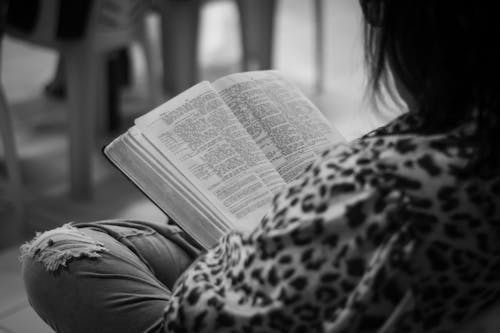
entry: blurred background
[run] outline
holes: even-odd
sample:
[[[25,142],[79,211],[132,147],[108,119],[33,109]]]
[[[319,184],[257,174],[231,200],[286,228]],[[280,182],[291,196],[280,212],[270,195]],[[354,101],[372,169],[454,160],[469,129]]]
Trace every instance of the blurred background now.
[[[123,217],[163,222],[165,216],[116,170],[101,154],[102,147],[133,124],[134,119],[199,81],[216,79],[224,75],[247,70],[275,68],[301,89],[318,107],[348,141],[390,120],[396,114],[387,109],[378,114],[365,96],[366,75],[363,63],[361,14],[357,0],[154,0],[76,0],[72,1],[50,0],[1,0],[1,31],[0,162],[0,332],[51,332],[28,306],[19,274],[18,246],[38,232],[69,222]]]

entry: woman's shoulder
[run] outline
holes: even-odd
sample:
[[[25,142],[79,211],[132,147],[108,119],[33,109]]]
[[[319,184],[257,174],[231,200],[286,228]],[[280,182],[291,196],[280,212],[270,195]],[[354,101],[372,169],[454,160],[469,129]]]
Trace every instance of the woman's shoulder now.
[[[376,130],[348,144],[337,145],[324,152],[322,159],[314,167],[321,169],[337,170],[332,177],[341,177],[345,175],[354,175],[350,178],[358,183],[376,188],[381,186],[406,190],[417,190],[431,185],[456,179],[463,180],[467,168],[474,157],[475,151],[470,126],[466,124],[445,132],[430,132],[421,131],[419,127],[419,119],[410,115],[404,115],[396,119],[387,125]]]

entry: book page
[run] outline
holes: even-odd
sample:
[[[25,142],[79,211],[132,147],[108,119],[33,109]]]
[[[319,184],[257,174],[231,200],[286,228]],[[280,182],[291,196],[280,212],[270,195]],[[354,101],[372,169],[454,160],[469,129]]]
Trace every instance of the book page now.
[[[169,174],[163,166],[169,163],[142,135],[137,129],[133,127],[116,139],[104,149],[105,155],[142,191],[161,209],[174,221],[183,221],[179,225],[201,245],[205,248],[211,247],[228,229],[226,224],[220,221],[220,215],[211,208],[206,206],[206,201],[198,200],[193,193],[198,190],[188,187],[176,179],[183,179],[181,174]]]
[[[304,169],[325,149],[334,143],[345,141],[338,131],[332,128],[328,121],[314,105],[294,86],[286,81],[276,71],[258,71],[252,72],[232,74],[215,81],[213,85],[223,99],[263,152],[268,160],[271,161],[282,177],[287,183],[297,178]]]
[[[167,184],[170,188],[168,192],[169,196],[173,196],[174,192],[176,196],[183,197],[178,202],[184,206],[189,202],[191,207],[191,211],[196,210],[200,211],[203,210],[203,215],[212,222],[216,228],[222,229],[228,225],[227,221],[221,221],[221,217],[225,217],[223,213],[219,211],[213,205],[207,204],[207,199],[203,193],[197,188],[193,186],[191,182],[181,173],[178,170],[163,154],[146,139],[138,129],[134,126],[128,131],[127,135],[123,136],[123,142],[126,143],[130,150],[149,164],[149,168],[162,179],[162,184]],[[151,186],[158,186],[161,184],[151,184]]]
[[[225,214],[225,220],[234,221],[234,228],[241,230],[250,230],[257,224],[272,200],[273,195],[284,186],[284,181],[231,111],[208,82],[202,82],[179,95],[152,111],[136,120],[136,125],[147,139],[191,181],[217,208]]]

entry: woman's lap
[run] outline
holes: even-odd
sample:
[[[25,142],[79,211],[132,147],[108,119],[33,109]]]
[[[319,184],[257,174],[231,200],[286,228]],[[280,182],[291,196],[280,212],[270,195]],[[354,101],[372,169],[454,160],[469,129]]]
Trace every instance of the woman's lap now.
[[[184,239],[178,228],[125,220],[115,220],[65,226],[40,235],[33,241],[23,247],[23,275],[30,303],[38,314],[52,327],[59,332],[160,332],[163,327],[163,311],[169,300],[170,294],[169,289],[177,278],[187,267],[197,254],[197,249]]]

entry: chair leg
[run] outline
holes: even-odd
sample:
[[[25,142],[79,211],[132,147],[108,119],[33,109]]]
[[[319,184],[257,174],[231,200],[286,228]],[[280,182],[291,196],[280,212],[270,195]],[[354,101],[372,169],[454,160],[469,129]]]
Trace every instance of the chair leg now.
[[[276,0],[237,0],[240,17],[241,34],[242,38],[243,62],[242,66],[244,71],[253,70],[260,70],[272,68],[272,58],[274,27],[274,22],[276,7]]]
[[[10,193],[13,193],[14,204],[16,207],[17,216],[22,222],[24,215],[24,211],[21,170],[19,158],[17,152],[14,134],[11,124],[12,124],[10,115],[6,100],[3,92],[3,88],[0,87],[0,132],[4,148],[7,172],[11,189],[9,189]]]
[[[196,0],[181,1],[167,0],[160,1],[161,19],[161,23],[163,75],[163,86],[165,93],[172,94],[177,94],[188,88],[196,83],[198,79],[198,64],[197,60],[198,52],[198,39],[199,21],[200,1]]]
[[[117,130],[121,127],[120,104],[121,80],[123,79],[120,75],[124,69],[123,67],[124,63],[121,58],[120,50],[110,52],[106,60],[106,72],[108,85],[106,90],[107,92],[106,104],[107,108],[107,126],[106,131],[113,132]]]
[[[67,49],[64,53],[67,67],[68,88],[69,118],[70,194],[73,198],[81,200],[87,200],[91,198],[92,194],[92,160],[96,139],[95,137],[97,132],[96,123],[97,114],[99,106],[96,86],[106,85],[104,83],[98,84],[98,73],[102,66],[99,62],[98,55],[90,51],[83,47],[75,46]]]
[[[109,124],[110,116],[109,106],[111,101],[110,89],[112,89],[111,85],[109,81],[107,61],[109,58],[109,52],[94,52],[88,55],[89,59],[88,66],[92,66],[92,74],[90,87],[93,91],[91,95],[96,97],[96,105],[94,111],[94,117],[91,124],[93,131],[94,129],[93,137],[102,136],[109,132],[110,122]],[[118,95],[117,93],[116,105],[116,109],[114,109],[119,117],[119,104]]]
[[[324,76],[325,72],[324,51],[324,30],[323,7],[323,0],[314,0],[314,11],[315,33],[315,69],[316,73],[315,86],[315,90],[317,94],[321,94],[324,89]]]
[[[146,87],[147,91],[146,91],[148,102],[148,108],[153,108],[162,102],[161,94],[156,84],[155,70],[156,66],[154,47],[154,42],[149,32],[146,18],[145,18],[140,28],[139,32],[138,41],[143,51],[146,67]],[[196,59],[195,61],[194,67],[196,64]]]

